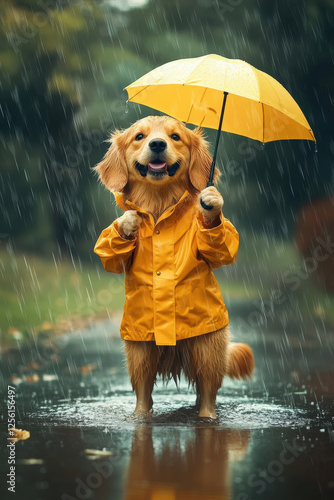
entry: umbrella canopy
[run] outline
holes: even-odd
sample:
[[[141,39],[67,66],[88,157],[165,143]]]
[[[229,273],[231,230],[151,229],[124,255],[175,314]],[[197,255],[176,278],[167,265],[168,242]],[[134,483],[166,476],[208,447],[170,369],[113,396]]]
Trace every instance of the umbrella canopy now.
[[[272,77],[243,61],[230,59],[214,54],[195,58],[172,61],[149,72],[126,88],[130,100],[156,109],[184,122],[200,126],[224,131],[248,137],[264,143],[277,140],[290,139],[303,139],[315,141],[314,135],[300,108],[286,89]],[[223,102],[225,110],[222,114]]]

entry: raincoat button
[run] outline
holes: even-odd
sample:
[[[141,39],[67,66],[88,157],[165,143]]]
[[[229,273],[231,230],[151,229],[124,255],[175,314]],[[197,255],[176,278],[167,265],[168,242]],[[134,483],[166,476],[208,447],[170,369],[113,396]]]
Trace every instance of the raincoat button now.
[[[161,231],[157,230],[154,232],[158,235],[161,233],[159,232]]]
[[[160,273],[162,272],[158,271],[156,272],[157,276],[160,276],[162,274]]]

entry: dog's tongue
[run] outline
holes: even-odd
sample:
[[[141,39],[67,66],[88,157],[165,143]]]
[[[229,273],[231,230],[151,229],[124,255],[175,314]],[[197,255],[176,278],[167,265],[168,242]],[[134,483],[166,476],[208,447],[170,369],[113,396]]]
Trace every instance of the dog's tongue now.
[[[150,163],[148,164],[150,169],[155,171],[159,171],[163,170],[166,166],[166,162],[161,162],[163,163]]]

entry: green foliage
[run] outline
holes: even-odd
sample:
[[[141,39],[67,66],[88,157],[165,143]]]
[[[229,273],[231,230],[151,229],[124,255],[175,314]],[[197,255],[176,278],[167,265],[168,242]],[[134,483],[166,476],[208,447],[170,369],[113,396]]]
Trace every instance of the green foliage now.
[[[3,285],[0,290],[0,341],[10,339],[10,332],[18,330],[25,336],[42,331],[47,323],[49,328],[56,330],[60,328],[71,329],[72,324],[75,326],[78,319],[84,317],[94,319],[108,315],[112,315],[123,307],[124,301],[124,289],[123,276],[116,276],[103,272],[99,273],[99,266],[90,265],[80,266],[80,262],[62,262],[54,255],[47,258],[15,253],[9,246],[6,250],[0,250],[0,274]]]
[[[269,144],[264,149],[243,138],[224,134],[219,159],[223,172],[222,183],[229,215],[238,226],[285,236],[290,235],[297,209],[311,199],[328,194],[331,178],[333,115],[329,112],[334,84],[331,62],[333,57],[332,32],[334,6],[332,0],[303,0],[299,2],[262,0],[231,2],[227,0],[150,0],[136,8],[127,8],[121,1],[3,0],[0,5],[0,156],[4,159],[0,164],[2,236],[6,235],[19,248],[47,253],[60,247],[64,253],[78,253],[89,259],[97,233],[116,215],[108,192],[98,186],[90,168],[104,155],[107,145],[103,142],[113,128],[122,128],[153,111],[131,103],[126,111],[124,87],[151,69],[170,60],[214,53],[246,60],[275,77],[290,91],[305,113],[319,142],[319,153],[315,156],[312,146],[303,142]],[[241,173],[236,176],[231,164],[239,164]],[[214,141],[214,134],[208,130],[209,140]],[[248,155],[249,148],[253,149],[254,155]]]

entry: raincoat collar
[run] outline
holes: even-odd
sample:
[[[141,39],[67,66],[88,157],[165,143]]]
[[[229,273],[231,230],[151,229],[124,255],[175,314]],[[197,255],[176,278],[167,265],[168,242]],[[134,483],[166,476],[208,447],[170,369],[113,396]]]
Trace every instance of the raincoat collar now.
[[[140,213],[146,214],[150,214],[149,212],[141,208],[129,200],[127,200],[124,194],[117,192],[113,192],[117,206],[124,210],[128,210],[130,209],[138,211]],[[186,190],[178,202],[174,205],[170,206],[163,212],[159,218],[159,220],[164,216],[168,215],[174,211],[176,207],[185,201],[189,196],[189,192]]]

